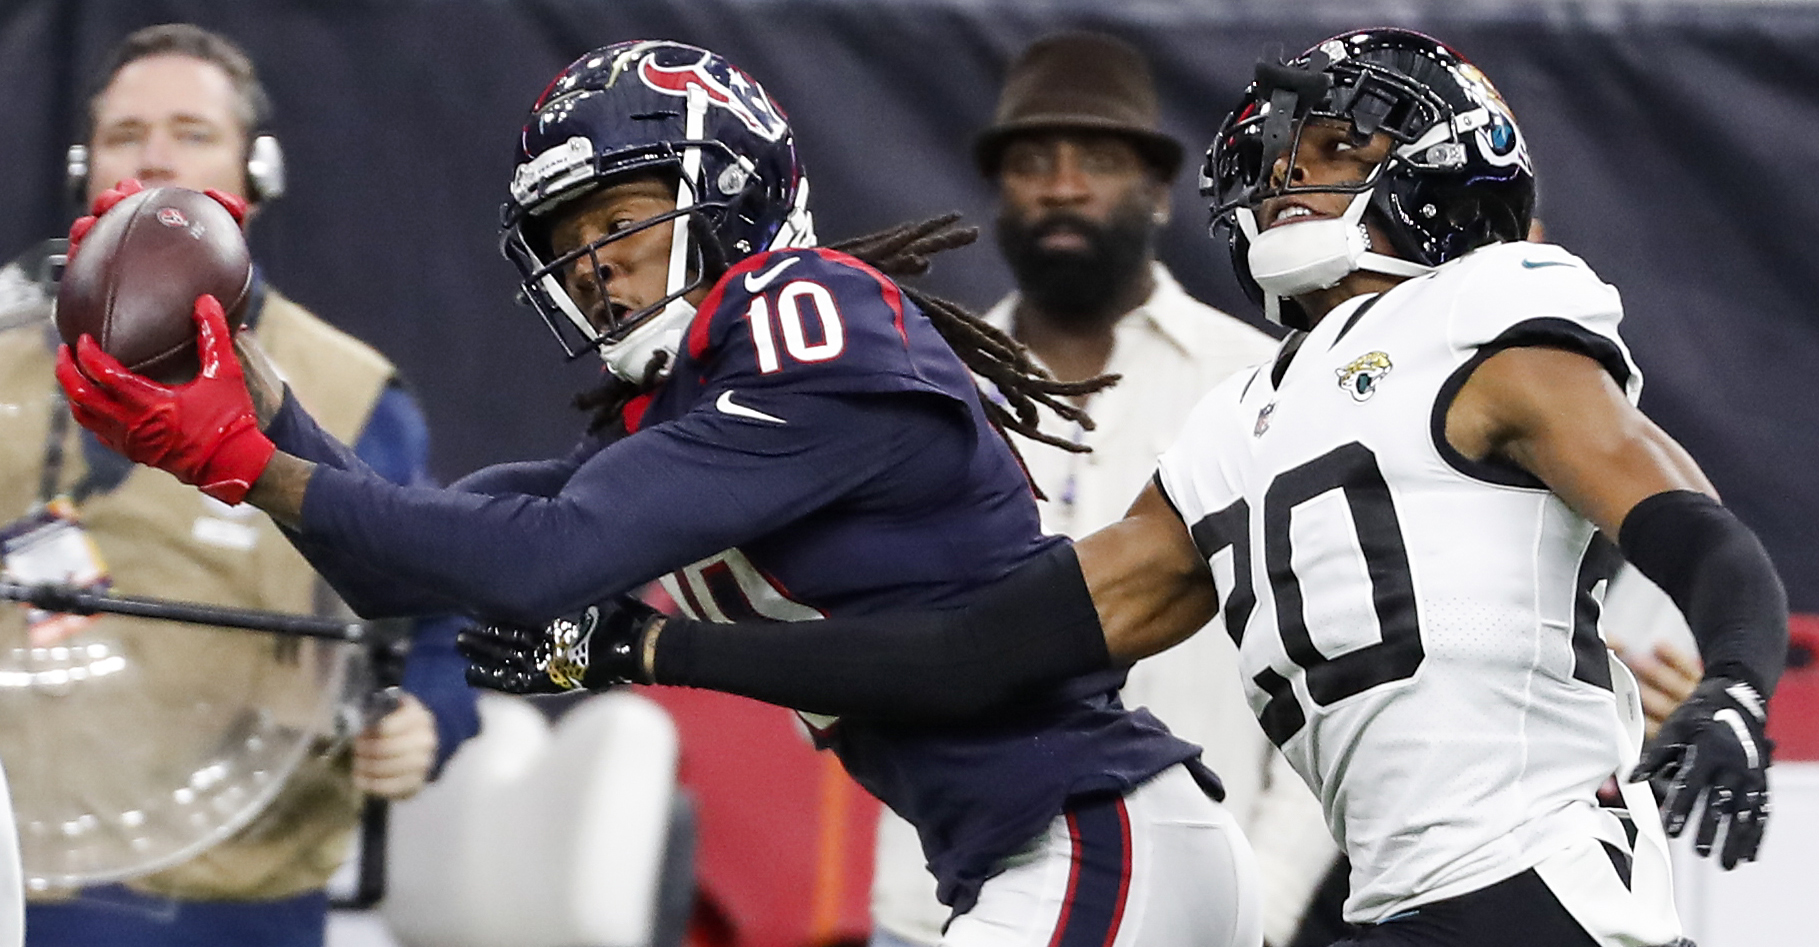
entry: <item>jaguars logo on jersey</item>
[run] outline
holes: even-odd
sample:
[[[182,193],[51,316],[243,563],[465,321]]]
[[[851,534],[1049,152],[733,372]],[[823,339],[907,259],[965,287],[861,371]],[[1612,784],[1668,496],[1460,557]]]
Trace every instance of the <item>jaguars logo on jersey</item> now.
[[[1348,392],[1355,401],[1364,402],[1373,395],[1381,381],[1392,369],[1393,365],[1387,354],[1381,351],[1373,351],[1352,361],[1343,367],[1335,370],[1339,386]]]

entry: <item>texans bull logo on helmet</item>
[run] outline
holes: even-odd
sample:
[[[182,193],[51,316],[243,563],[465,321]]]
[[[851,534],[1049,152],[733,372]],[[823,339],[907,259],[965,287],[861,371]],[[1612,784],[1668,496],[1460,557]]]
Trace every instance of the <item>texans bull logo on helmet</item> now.
[[[648,54],[638,64],[638,77],[650,88],[664,94],[686,97],[689,85],[698,86],[704,91],[710,103],[733,113],[751,131],[769,141],[777,141],[789,128],[780,111],[751,80],[724,60],[705,54],[699,61],[680,67],[658,65],[655,54]],[[716,68],[725,75],[723,79],[713,74]]]

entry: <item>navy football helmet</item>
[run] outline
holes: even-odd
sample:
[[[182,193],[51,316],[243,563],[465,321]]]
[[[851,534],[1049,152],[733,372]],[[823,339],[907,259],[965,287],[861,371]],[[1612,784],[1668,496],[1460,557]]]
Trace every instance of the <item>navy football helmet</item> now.
[[[1418,275],[1485,244],[1524,239],[1533,213],[1536,181],[1526,145],[1507,104],[1480,70],[1438,40],[1409,30],[1378,28],[1350,32],[1328,39],[1285,64],[1259,63],[1254,81],[1222,126],[1207,155],[1199,184],[1213,214],[1213,228],[1227,227],[1233,263],[1246,290],[1271,319],[1294,328],[1306,328],[1306,317],[1290,296],[1333,285],[1350,272],[1361,269],[1406,276]],[[1365,180],[1348,185],[1298,186],[1289,174],[1272,181],[1272,172],[1284,155],[1292,169],[1306,124],[1318,118],[1346,123],[1360,144],[1380,132],[1391,138],[1391,153]],[[1260,236],[1255,212],[1266,198],[1313,192],[1356,194],[1343,217],[1273,228]],[[1367,213],[1388,237],[1396,256],[1372,253],[1361,223]]]
[[[694,310],[684,297],[754,252],[815,244],[806,180],[797,161],[791,129],[785,114],[753,79],[720,56],[698,47],[667,41],[633,41],[596,49],[564,69],[537,100],[522,135],[516,168],[502,216],[502,250],[522,273],[522,297],[536,308],[571,358],[595,350],[617,376],[637,384],[667,372]],[[665,297],[631,313],[610,306],[597,325],[567,291],[562,276],[580,257],[595,255],[600,246],[674,219]],[[548,239],[551,224],[575,198],[638,175],[658,175],[676,186],[676,208],[557,257]],[[597,256],[591,271],[602,280]]]

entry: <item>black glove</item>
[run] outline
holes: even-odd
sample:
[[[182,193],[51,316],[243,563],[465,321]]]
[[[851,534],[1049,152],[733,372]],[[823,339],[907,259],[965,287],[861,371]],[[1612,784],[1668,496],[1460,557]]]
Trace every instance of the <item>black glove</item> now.
[[[640,651],[645,630],[662,614],[634,598],[620,597],[587,608],[575,615],[559,618],[540,629],[509,625],[474,625],[460,632],[456,646],[469,662],[466,677],[469,685],[518,694],[552,694],[578,689],[600,689],[643,680]]]
[[[1668,835],[1678,837],[1684,829],[1702,792],[1706,797],[1705,811],[1695,838],[1695,849],[1701,856],[1710,855],[1720,822],[1729,821],[1719,863],[1726,870],[1743,861],[1754,861],[1770,809],[1766,777],[1773,745],[1765,736],[1766,706],[1751,684],[1725,677],[1705,677],[1687,700],[1669,716],[1646,751],[1641,765],[1630,775],[1630,781],[1659,780],[1665,783],[1664,816]]]

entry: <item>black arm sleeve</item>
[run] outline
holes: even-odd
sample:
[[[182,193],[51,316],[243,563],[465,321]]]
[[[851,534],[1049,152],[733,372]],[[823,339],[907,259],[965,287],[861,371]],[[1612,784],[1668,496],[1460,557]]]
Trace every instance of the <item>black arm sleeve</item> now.
[[[1716,501],[1701,493],[1674,489],[1645,498],[1628,513],[1620,529],[1620,546],[1626,558],[1671,597],[1685,617],[1699,646],[1707,676],[1725,676],[1751,683],[1765,700],[1772,693],[1787,660],[1788,608],[1785,591],[1767,554],[1753,532]]]
[[[687,685],[733,693],[810,712],[905,720],[942,720],[969,717],[1017,701],[1019,697],[1074,676],[1109,667],[1111,661],[1097,615],[1071,544],[1059,543],[958,609],[831,618],[797,623],[757,622],[718,624],[670,618],[657,639],[653,667],[656,683]]]

